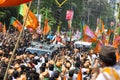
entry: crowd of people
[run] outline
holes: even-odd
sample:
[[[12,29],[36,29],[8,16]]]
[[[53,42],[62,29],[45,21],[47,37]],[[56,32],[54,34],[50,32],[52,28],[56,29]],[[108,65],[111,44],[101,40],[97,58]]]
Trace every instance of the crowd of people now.
[[[56,42],[60,42],[64,41],[64,43],[62,43],[66,46],[58,48],[56,51],[49,56],[50,55],[46,53],[46,54],[39,55],[36,53],[34,53],[34,54],[28,51],[26,52],[25,50],[30,44],[33,40],[44,41],[43,38],[43,36],[39,35],[36,36],[26,31],[25,31],[23,35],[24,36],[21,36],[19,44],[16,51],[13,59],[12,60],[12,64],[10,64],[10,68],[9,68],[7,76],[7,80],[120,80],[120,56],[119,58],[120,52],[120,45],[116,50],[114,47],[110,46],[103,46],[100,51],[99,53],[94,53],[94,51],[92,50],[84,50],[84,48],[78,48],[74,47],[74,41],[67,41],[67,35],[61,34],[57,35]],[[3,80],[6,70],[7,66],[8,66],[9,60],[12,54],[12,52],[15,46],[15,44],[18,38],[19,32],[15,31],[17,32],[9,33],[8,32],[5,36],[3,33],[0,33],[0,40],[1,44],[0,49],[0,80]],[[51,44],[53,41],[53,39],[45,40],[45,41],[49,41]],[[78,38],[79,35],[77,35],[72,36]],[[117,58],[116,55],[116,54],[118,54]]]

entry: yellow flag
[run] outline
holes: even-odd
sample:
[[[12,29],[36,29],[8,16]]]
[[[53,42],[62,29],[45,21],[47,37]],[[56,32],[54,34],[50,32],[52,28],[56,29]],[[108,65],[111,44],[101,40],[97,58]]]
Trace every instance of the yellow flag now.
[[[28,28],[31,28],[35,30],[39,25],[38,19],[37,18],[34,14],[34,13],[29,10],[28,14],[28,18],[27,18],[25,26]],[[25,20],[25,18],[27,14],[28,8],[26,4],[22,4],[20,7],[19,15],[20,13],[22,15],[24,20]]]
[[[57,31],[59,34],[60,32],[60,26],[58,24]]]

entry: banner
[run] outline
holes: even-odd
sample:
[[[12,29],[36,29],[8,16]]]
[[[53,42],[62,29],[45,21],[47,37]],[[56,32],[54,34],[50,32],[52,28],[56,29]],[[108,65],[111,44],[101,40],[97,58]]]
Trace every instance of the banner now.
[[[11,17],[11,23],[10,24],[16,28],[19,32],[22,30],[22,25],[15,17]]]
[[[28,14],[28,18],[27,18],[25,26],[28,28],[32,28],[34,30],[39,26],[39,22],[37,18],[31,10],[29,10]],[[20,7],[19,14],[23,16],[23,20],[25,20],[27,11],[28,11],[28,8],[26,4],[22,4]]]
[[[66,20],[72,20],[73,19],[74,11],[72,10],[67,10],[66,15]]]

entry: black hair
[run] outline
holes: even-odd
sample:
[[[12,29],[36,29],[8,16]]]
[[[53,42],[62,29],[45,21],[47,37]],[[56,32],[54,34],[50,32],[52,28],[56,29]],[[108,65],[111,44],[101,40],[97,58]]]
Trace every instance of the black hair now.
[[[45,72],[45,67],[43,66],[41,66],[40,69],[41,72]]]
[[[32,61],[36,66],[38,63],[36,59],[33,59]]]
[[[69,73],[69,77],[73,77],[74,73],[74,70],[70,70]]]
[[[45,61],[45,63],[48,63],[48,58],[46,56]]]
[[[49,80],[56,80],[54,77],[50,77]]]
[[[80,61],[76,61],[75,66],[75,67],[80,68]]]
[[[1,65],[3,67],[7,67],[7,65],[4,60],[3,62],[2,60]]]
[[[17,77],[19,77],[19,73],[16,69],[14,72],[13,70],[13,76],[16,80]]]
[[[71,68],[72,65],[71,62],[68,60],[67,59],[65,66],[68,70],[68,68],[66,64],[69,63]]]
[[[25,71],[26,67],[25,65],[21,65],[20,67],[22,71]]]
[[[40,66],[46,67],[46,63],[42,63],[42,65]]]
[[[54,65],[53,64],[49,64],[49,70],[53,71],[54,69]]]
[[[106,65],[107,66],[114,66],[116,63],[116,58],[115,53],[113,53],[109,56],[111,57],[106,57],[100,54],[99,53],[100,60],[102,60]]]
[[[39,74],[35,72],[31,72],[28,78],[28,80],[39,80]]]
[[[58,78],[60,74],[59,71],[56,70],[54,73],[54,77],[57,78]]]
[[[106,66],[112,66],[116,64],[116,57],[115,52],[116,54],[115,49],[116,48],[109,46],[102,46],[101,50],[99,54],[100,60],[104,62]]]
[[[35,56],[39,56],[38,55],[35,51],[34,54]]]
[[[76,61],[80,61],[80,57],[76,57]]]
[[[7,80],[12,80],[12,76],[10,75],[8,75]],[[1,78],[0,76],[0,79],[1,80],[4,80],[2,79]]]

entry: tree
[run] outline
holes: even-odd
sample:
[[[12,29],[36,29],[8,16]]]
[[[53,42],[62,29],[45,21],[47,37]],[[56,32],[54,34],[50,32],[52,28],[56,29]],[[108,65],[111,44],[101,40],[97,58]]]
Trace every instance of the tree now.
[[[107,0],[88,0],[84,1],[83,5],[84,3],[82,14],[81,16],[82,18],[85,22],[86,23],[90,25],[91,26],[95,26],[96,26],[96,22],[97,18],[100,18],[101,17],[105,24],[108,25],[110,21],[114,21],[114,17],[113,10],[112,6],[109,4]],[[92,29],[95,29],[95,27],[94,28],[92,27]]]
[[[89,25],[90,25],[90,26],[93,30],[97,27],[94,26],[96,26],[96,22],[97,18],[101,17],[105,24],[108,25],[110,21],[114,21],[113,10],[113,9],[110,4],[109,4],[107,0],[67,0],[67,1],[61,8],[60,19],[60,23],[61,29],[67,29],[68,24],[66,18],[65,20],[66,14],[66,10],[68,10],[72,9],[74,12],[74,16],[72,22],[72,27],[75,28],[79,28],[81,20],[82,21],[83,21]],[[56,17],[57,9],[59,9],[58,5],[56,4],[55,0],[40,0],[40,4],[39,7],[41,8],[37,9],[38,0],[34,0],[30,9],[32,9],[30,10],[34,12],[33,13],[37,14],[38,11],[42,16],[42,23],[41,21],[42,27],[44,23],[45,13],[46,9],[50,10],[48,12],[48,16],[49,24],[52,28],[56,30],[57,28],[56,21],[57,21]],[[0,8],[0,21],[4,22],[6,19],[7,24],[9,24],[10,20],[11,15],[12,16],[16,17],[18,16],[18,12],[19,6],[15,7],[5,8]],[[61,2],[64,0],[58,0]],[[20,15],[18,18],[22,19],[21,18]]]
[[[18,15],[19,7],[20,6],[15,6],[17,7],[6,7],[0,8],[0,20],[1,22],[6,24],[7,29],[8,29],[11,17],[14,16],[14,17],[18,17],[19,13]]]

